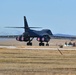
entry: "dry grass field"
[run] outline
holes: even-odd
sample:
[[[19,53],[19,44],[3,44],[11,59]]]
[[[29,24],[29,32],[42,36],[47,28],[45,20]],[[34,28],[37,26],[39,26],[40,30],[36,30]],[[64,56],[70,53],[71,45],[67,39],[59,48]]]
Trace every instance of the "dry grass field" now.
[[[76,50],[66,50],[66,47],[65,50],[61,50],[61,53],[62,51],[63,55],[60,54],[58,50],[45,50],[45,48],[44,46],[44,50],[38,50],[40,49],[35,50],[21,49],[14,49],[0,48],[0,75],[76,75]],[[12,41],[12,42],[11,41],[7,42],[8,43],[5,43],[1,42],[0,44],[5,45],[5,44],[9,45],[9,43],[10,42],[14,44],[12,45],[16,45],[16,43]],[[21,42],[19,45],[19,47],[21,43],[22,44]],[[34,45],[33,47],[35,47]],[[39,46],[38,48],[40,48]]]
[[[56,50],[26,50],[16,49],[18,50],[14,49],[7,49],[1,48],[0,51],[0,75],[76,75],[76,51],[74,50],[64,50],[60,51],[64,54],[62,55]]]

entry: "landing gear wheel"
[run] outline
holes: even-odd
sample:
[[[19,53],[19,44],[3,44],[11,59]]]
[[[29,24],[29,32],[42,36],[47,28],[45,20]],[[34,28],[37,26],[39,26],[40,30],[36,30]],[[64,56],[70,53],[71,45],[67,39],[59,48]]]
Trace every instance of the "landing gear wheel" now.
[[[39,43],[39,46],[41,46],[41,43]]]
[[[39,43],[39,46],[44,46],[44,43]]]
[[[28,47],[29,43],[27,43],[27,45]]]
[[[32,42],[28,42],[27,45],[28,46],[32,46]]]
[[[46,46],[49,46],[49,44],[46,44]]]
[[[42,46],[44,46],[44,43],[42,43]]]
[[[32,43],[30,43],[30,46],[32,46]]]
[[[47,41],[46,46],[49,46],[48,42]]]

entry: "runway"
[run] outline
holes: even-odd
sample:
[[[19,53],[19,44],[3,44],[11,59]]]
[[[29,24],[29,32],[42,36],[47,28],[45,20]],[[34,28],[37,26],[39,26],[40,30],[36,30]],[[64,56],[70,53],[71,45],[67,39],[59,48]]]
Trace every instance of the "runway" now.
[[[0,48],[4,48],[11,49],[23,49],[24,51],[24,49],[28,50],[26,49],[31,50],[45,50],[43,49],[48,50],[57,50],[57,48],[49,48],[37,47],[36,48],[32,46],[33,47],[30,47],[26,46],[22,48],[23,47],[17,46],[19,47],[15,46],[0,46]]]
[[[35,46],[20,46],[22,47],[18,46],[0,46],[0,48],[1,48],[14,49],[15,49],[28,50],[76,50],[76,48],[74,47],[63,47],[65,48],[54,47],[50,48],[52,47],[45,47],[41,46],[43,47]]]

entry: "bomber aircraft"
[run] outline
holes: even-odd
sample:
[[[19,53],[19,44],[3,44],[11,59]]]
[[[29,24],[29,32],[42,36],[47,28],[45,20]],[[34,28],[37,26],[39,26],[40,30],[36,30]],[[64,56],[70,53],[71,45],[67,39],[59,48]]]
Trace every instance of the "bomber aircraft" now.
[[[32,41],[35,37],[39,43],[39,46],[43,46],[45,45],[44,41],[45,43],[46,41],[46,46],[49,46],[49,43],[47,43],[51,40],[49,39],[55,38],[56,40],[56,38],[60,39],[63,38],[76,39],[76,37],[60,36],[53,35],[50,29],[44,29],[40,31],[34,30],[30,28],[38,28],[36,27],[29,27],[26,19],[26,16],[24,16],[24,27],[6,27],[9,28],[24,28],[24,33],[21,35],[19,35],[15,36],[17,41],[19,41],[24,42],[22,41],[27,42],[28,47],[29,46],[32,46]],[[14,36],[10,36],[8,37],[12,37]]]

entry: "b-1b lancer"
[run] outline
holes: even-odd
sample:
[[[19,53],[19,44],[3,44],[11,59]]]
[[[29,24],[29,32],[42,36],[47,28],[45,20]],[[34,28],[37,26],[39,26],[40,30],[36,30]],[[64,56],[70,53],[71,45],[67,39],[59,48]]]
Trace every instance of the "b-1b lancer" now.
[[[24,17],[24,27],[7,27],[10,28],[24,28],[24,33],[22,35],[16,36],[16,40],[19,41],[23,42],[22,41],[27,42],[28,47],[29,46],[32,46],[32,41],[35,37],[39,43],[39,46],[44,46],[45,45],[44,42],[46,42],[46,46],[49,46],[49,43],[47,42],[49,42],[51,38],[71,38],[71,37],[59,36],[54,36],[51,31],[52,30],[46,29],[44,29],[40,31],[37,31],[30,28],[37,28],[35,27],[29,27],[25,16]],[[72,37],[74,39],[76,39],[76,37]]]
[[[31,28],[38,28],[36,27],[29,27],[25,16],[24,17],[24,27],[12,27],[15,28],[24,28],[24,33],[21,35],[16,37],[17,42],[18,41],[23,41],[28,43],[26,44],[32,46],[32,41],[35,37],[37,40],[38,42],[39,40],[39,46],[44,46],[44,42],[46,42],[46,46],[49,46],[48,42],[50,41],[52,33],[49,29],[44,29],[40,31],[38,31],[30,29]]]

